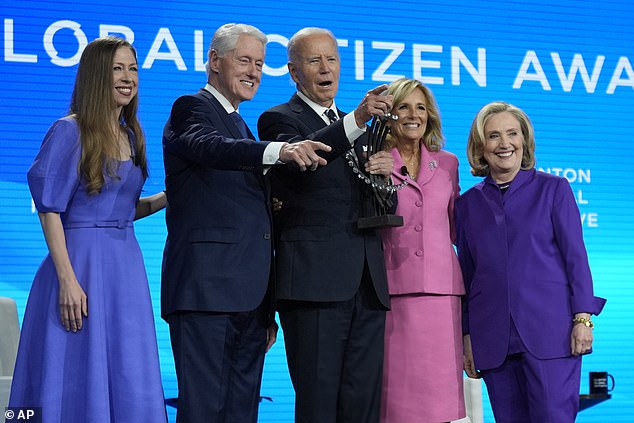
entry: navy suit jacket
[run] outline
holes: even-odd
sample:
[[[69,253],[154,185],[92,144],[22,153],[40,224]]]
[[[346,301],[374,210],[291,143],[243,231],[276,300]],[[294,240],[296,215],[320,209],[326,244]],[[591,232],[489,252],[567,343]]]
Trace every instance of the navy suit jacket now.
[[[205,89],[196,94],[180,97],[175,101],[163,135],[163,146],[168,202],[166,217],[168,234],[163,258],[161,304],[161,311],[164,318],[177,311],[237,312],[254,310],[262,301],[269,285],[272,254],[271,217],[269,195],[263,175],[262,156],[268,143],[241,138],[237,127],[222,105]]]
[[[323,142],[333,147],[332,151],[321,155],[329,161],[327,165],[315,171],[295,172],[288,166],[276,168],[270,172],[273,195],[283,200],[282,210],[275,216],[276,248],[276,294],[278,299],[327,302],[348,300],[354,296],[359,287],[366,257],[373,285],[379,299],[384,306],[389,306],[385,266],[381,241],[378,231],[357,229],[357,221],[371,206],[371,191],[353,172],[342,155],[351,148],[343,127],[343,119],[328,125],[304,102],[295,93],[289,102],[269,109],[259,117],[258,128],[260,139],[292,141],[311,139]]]

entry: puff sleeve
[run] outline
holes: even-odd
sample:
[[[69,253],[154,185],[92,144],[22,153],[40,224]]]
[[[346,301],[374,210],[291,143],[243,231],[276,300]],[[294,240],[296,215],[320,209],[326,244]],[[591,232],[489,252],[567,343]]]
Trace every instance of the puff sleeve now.
[[[28,185],[36,207],[39,212],[65,212],[80,182],[78,167],[80,156],[79,129],[75,120],[71,118],[62,118],[55,122],[49,129],[43,141],[39,151],[27,173]]]

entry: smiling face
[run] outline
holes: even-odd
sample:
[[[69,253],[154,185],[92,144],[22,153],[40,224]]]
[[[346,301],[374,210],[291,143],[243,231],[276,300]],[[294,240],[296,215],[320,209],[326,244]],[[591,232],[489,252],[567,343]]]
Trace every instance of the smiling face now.
[[[211,76],[210,83],[237,109],[241,102],[251,100],[256,93],[260,85],[265,54],[264,46],[260,40],[250,35],[243,34],[239,37],[234,49],[227,52],[223,57],[219,57],[216,51],[212,50],[209,56]]]
[[[398,143],[417,143],[422,139],[427,127],[428,116],[427,107],[427,100],[421,89],[416,88],[399,103],[392,108],[392,113],[397,115],[398,119],[392,123],[390,128],[392,136],[396,139]]]
[[[340,61],[336,41],[326,33],[319,33],[306,36],[298,40],[295,57],[288,65],[291,76],[300,91],[313,101],[325,107],[330,107],[337,93],[340,71]]]
[[[519,171],[521,167],[523,153],[524,139],[519,120],[512,113],[508,112],[500,112],[490,116],[486,122],[484,128],[485,142],[483,156],[489,166],[491,177],[498,183],[504,183],[512,181]]]
[[[113,83],[114,97],[118,112],[120,112],[121,108],[128,105],[133,98],[137,95],[138,89],[138,67],[136,58],[132,50],[128,47],[119,47],[116,51],[113,58]]]

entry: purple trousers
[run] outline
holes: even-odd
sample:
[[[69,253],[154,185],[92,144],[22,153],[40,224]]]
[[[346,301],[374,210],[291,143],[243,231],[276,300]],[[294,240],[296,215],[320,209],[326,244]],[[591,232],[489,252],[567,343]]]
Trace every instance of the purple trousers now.
[[[574,356],[551,359],[539,359],[526,350],[512,324],[509,354],[503,364],[498,368],[480,371],[486,384],[496,423],[574,423],[578,411],[581,364],[581,356]]]

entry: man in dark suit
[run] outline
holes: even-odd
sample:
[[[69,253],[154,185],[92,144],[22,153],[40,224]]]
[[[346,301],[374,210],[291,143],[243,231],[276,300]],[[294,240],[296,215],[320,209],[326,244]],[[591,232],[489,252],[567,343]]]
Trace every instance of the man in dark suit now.
[[[378,230],[357,230],[357,221],[371,205],[370,187],[358,176],[359,166],[365,166],[371,173],[389,176],[394,165],[390,154],[381,151],[366,161],[362,147],[366,122],[374,115],[383,115],[391,109],[391,97],[378,95],[387,87],[382,86],[368,92],[355,111],[346,115],[336,108],[334,100],[338,87],[340,66],[336,40],[330,31],[318,28],[305,28],[292,37],[288,45],[289,70],[298,90],[288,102],[268,110],[258,119],[259,137],[291,141],[308,138],[323,141],[334,149],[324,156],[330,163],[314,172],[292,173],[291,169],[275,169],[271,174],[273,195],[282,201],[282,206],[276,217],[276,293],[285,342],[289,369],[296,395],[295,422],[330,423],[338,422],[363,423],[378,422],[379,418],[385,313],[389,304],[382,246]]]
[[[210,45],[207,68],[208,84],[196,94],[183,96],[176,100],[164,130],[163,141],[168,207],[166,217],[168,233],[163,260],[161,304],[163,317],[169,324],[179,388],[177,421],[181,423],[210,422],[256,422],[264,354],[274,341],[277,327],[274,323],[270,289],[272,248],[269,192],[264,177],[265,169],[276,163],[294,162],[300,170],[315,169],[326,162],[316,154],[315,149],[329,151],[329,147],[315,141],[306,141],[295,144],[272,142],[257,142],[236,111],[240,103],[253,97],[260,84],[267,37],[257,28],[242,24],[227,24],[217,30]]]

